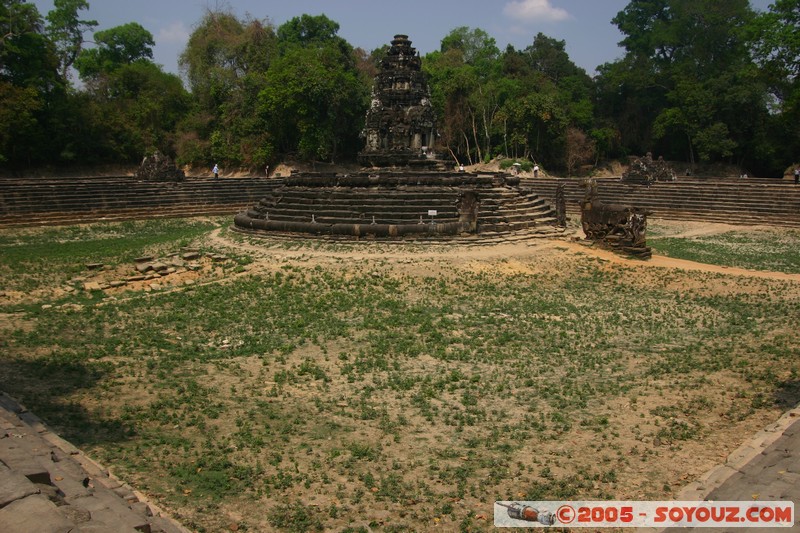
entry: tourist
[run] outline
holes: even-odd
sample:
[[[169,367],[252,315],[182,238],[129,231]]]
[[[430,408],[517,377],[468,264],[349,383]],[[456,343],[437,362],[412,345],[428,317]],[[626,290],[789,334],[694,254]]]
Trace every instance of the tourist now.
[[[800,184],[800,167],[796,167],[794,170],[794,183],[795,185]]]
[[[265,169],[265,173],[266,177],[269,177],[269,165],[266,165]]]
[[[536,165],[533,168],[534,178],[538,178],[539,171],[539,167],[540,166]]]
[[[219,168],[217,164],[215,164],[212,170],[215,179],[218,179],[219,175]]]
[[[465,172],[465,168],[463,164],[460,164],[459,167],[459,172]]]

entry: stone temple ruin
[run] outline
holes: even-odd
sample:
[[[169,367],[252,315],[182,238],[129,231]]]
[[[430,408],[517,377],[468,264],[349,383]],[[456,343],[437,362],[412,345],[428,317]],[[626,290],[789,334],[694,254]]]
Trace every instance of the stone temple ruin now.
[[[628,170],[622,174],[622,181],[634,184],[649,185],[657,181],[673,181],[677,178],[675,173],[668,163],[661,157],[653,161],[652,154],[648,152],[644,157],[632,160]]]
[[[331,173],[299,173],[280,179],[273,190],[252,207],[234,218],[235,229],[254,233],[303,234],[357,238],[363,237],[392,239],[429,237],[444,238],[476,234],[499,234],[524,230],[531,233],[552,234],[562,233],[554,209],[532,191],[521,187],[519,178],[503,173],[485,173],[447,172],[435,169],[443,164],[435,158],[435,115],[429,98],[430,92],[421,67],[421,59],[405,35],[396,35],[375,79],[371,106],[367,112],[364,132],[365,146],[358,158],[365,171],[347,175]]]
[[[421,58],[406,35],[396,35],[386,56],[381,62],[379,72],[374,81],[370,107],[366,115],[365,125],[362,135],[366,140],[366,146],[359,155],[359,163],[366,167],[396,167],[429,168],[436,165],[433,147],[436,137],[434,112],[430,99],[430,90],[421,67]]]
[[[169,157],[162,154],[156,150],[153,155],[145,157],[135,175],[137,179],[152,181],[171,182],[183,181],[186,178],[184,172],[178,168],[173,161]]]
[[[646,236],[647,216],[652,212],[639,208],[605,203],[599,198],[596,180],[588,180],[584,181],[585,193],[584,197],[580,203],[582,227],[587,239],[621,254],[634,256],[643,259],[649,259],[652,255],[651,249],[646,246]]]

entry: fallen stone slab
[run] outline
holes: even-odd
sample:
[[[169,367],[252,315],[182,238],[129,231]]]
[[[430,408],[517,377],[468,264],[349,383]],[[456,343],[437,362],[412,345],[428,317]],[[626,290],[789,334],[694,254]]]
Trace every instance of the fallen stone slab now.
[[[126,278],[127,283],[128,282],[133,282],[144,281],[147,277],[143,275],[138,275],[136,276],[131,276]]]
[[[109,490],[97,490],[92,496],[64,500],[72,506],[89,511],[93,520],[97,520],[106,524],[113,524],[118,527],[118,531],[128,530],[150,531],[146,516],[138,515],[130,508],[128,503]]]
[[[103,268],[105,264],[101,263],[88,263],[85,265],[88,270],[98,270]]]
[[[127,281],[119,280],[114,280],[116,281],[111,281],[109,284],[111,288],[118,288],[127,285]]]
[[[92,291],[101,290],[101,284],[97,282],[91,281],[93,282],[85,282],[83,286],[84,290],[87,291]]]
[[[146,256],[142,256],[134,259],[135,264],[136,263],[145,263],[153,261],[155,259],[154,256],[148,255]]]
[[[146,262],[136,263],[136,270],[141,273],[145,273],[150,271],[153,270],[153,265],[150,263]]]
[[[37,483],[50,484],[50,474],[38,458],[46,453],[49,454],[49,450],[35,448],[36,442],[27,442],[24,436],[19,438],[13,436],[0,439],[0,461],[14,471],[24,476],[32,482]],[[32,441],[33,439],[26,439]]]
[[[184,260],[189,261],[200,259],[201,255],[199,252],[194,251],[185,253],[180,257]]]

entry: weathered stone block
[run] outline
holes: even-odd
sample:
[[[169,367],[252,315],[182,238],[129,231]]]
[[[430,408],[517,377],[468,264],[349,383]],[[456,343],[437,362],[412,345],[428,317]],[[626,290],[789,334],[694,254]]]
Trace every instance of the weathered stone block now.
[[[0,463],[0,509],[13,502],[38,493],[38,488],[29,480],[24,476],[10,470],[5,466]]]
[[[68,533],[76,526],[60,513],[55,505],[42,495],[33,495],[13,502],[0,510],[0,522],[3,528],[3,533],[30,533],[34,531],[38,533]]]

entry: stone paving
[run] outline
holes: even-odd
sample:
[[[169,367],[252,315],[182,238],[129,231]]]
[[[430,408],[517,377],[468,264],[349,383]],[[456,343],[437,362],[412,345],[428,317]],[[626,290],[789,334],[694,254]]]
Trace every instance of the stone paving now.
[[[783,415],[779,420],[760,431],[728,456],[726,463],[719,465],[688,485],[674,498],[678,501],[791,501],[795,503],[794,527],[788,528],[772,528],[771,531],[800,531],[800,444],[800,405]],[[639,533],[683,533],[694,531],[701,533],[717,533],[729,531],[740,533],[764,532],[766,528],[761,527],[714,528],[694,528],[640,529]]]
[[[190,533],[130,487],[119,480],[76,448],[53,433],[35,416],[3,392],[0,396],[0,532],[5,533],[115,533],[119,532],[162,533]]]

